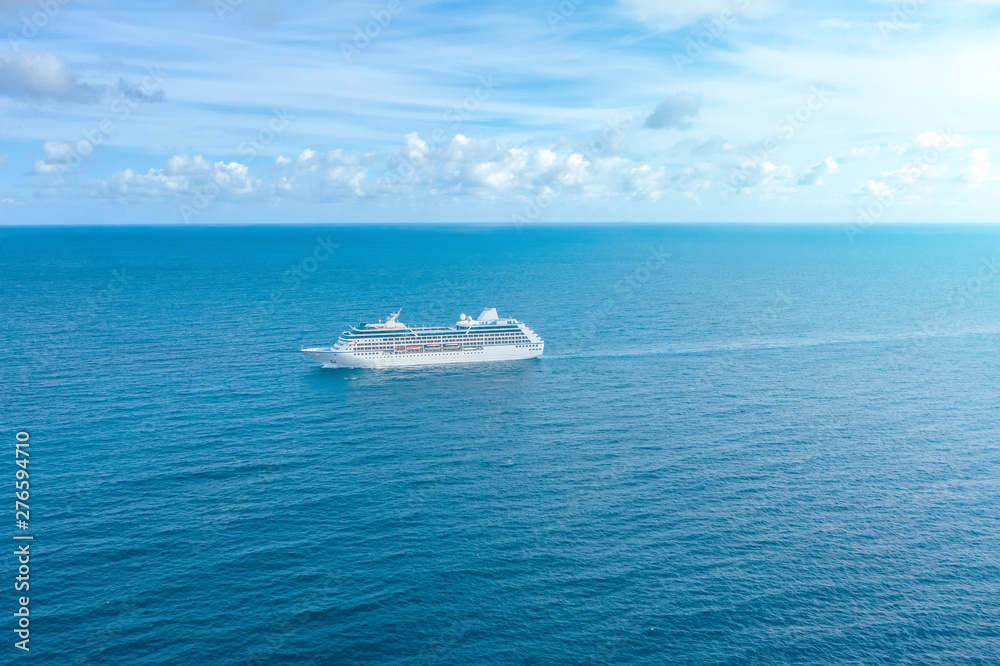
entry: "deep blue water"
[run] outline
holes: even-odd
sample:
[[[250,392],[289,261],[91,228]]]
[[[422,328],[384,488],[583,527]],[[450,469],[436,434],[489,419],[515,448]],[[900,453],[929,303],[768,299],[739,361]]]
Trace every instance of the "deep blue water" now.
[[[840,227],[664,227],[644,228],[507,229],[263,228],[231,229],[8,229],[0,244],[0,423],[10,451],[17,428],[31,430],[32,653],[14,651],[13,619],[0,622],[0,661],[57,664],[436,664],[1000,663],[1000,376],[999,227],[875,227],[851,241]],[[407,324],[447,324],[486,305],[527,322],[547,341],[543,359],[499,364],[377,371],[323,370],[297,350],[302,344],[332,342],[346,326],[402,308]],[[15,610],[14,557],[0,557],[6,592],[0,607]],[[13,456],[1,484],[13,495]]]

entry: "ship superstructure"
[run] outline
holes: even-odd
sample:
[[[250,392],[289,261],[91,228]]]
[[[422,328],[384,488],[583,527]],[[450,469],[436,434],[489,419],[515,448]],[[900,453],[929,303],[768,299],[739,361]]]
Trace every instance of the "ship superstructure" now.
[[[302,351],[325,366],[332,368],[372,368],[496,361],[536,358],[542,355],[545,342],[527,325],[514,319],[499,317],[496,308],[488,307],[475,319],[462,314],[455,327],[410,327],[398,321],[401,311],[395,312],[383,322],[360,325],[342,333],[336,345],[323,347],[303,347]]]

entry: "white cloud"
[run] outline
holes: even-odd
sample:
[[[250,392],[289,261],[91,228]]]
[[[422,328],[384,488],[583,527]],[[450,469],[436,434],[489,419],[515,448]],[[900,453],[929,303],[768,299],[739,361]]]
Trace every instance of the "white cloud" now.
[[[420,161],[428,154],[430,150],[429,144],[419,138],[418,133],[415,132],[405,135],[406,145],[403,152],[409,160]]]
[[[176,155],[167,160],[165,170],[166,173],[171,176],[177,176],[195,174],[209,172],[212,168],[212,163],[205,159],[200,155],[191,157],[186,154]]]
[[[296,158],[289,158],[279,155],[275,161],[275,165],[281,168],[291,168],[297,171],[314,171],[319,167],[316,158],[318,154],[317,152],[307,148]]]
[[[60,175],[66,172],[69,168],[64,165],[58,164],[49,164],[41,160],[37,160],[33,166],[32,172],[36,175]]]
[[[34,163],[32,172],[37,175],[60,175],[65,173],[76,166],[93,151],[93,146],[89,141],[81,140],[75,144],[71,144],[59,141],[48,141],[43,144],[43,157]]]
[[[459,134],[436,149],[414,132],[405,136],[403,145],[397,152],[355,154],[339,150],[322,153],[307,148],[296,158],[278,157],[274,163],[279,175],[273,185],[273,192],[278,195],[307,194],[313,190],[339,190],[359,196],[397,195],[418,196],[468,195],[498,200],[505,196],[526,197],[567,190],[588,198],[620,196],[655,199],[672,186],[665,167],[606,153],[589,155],[566,145],[506,145],[494,139],[475,139]]]
[[[69,162],[76,152],[70,145],[63,142],[55,141],[50,141],[43,144],[43,159],[50,163],[65,164]]]
[[[114,174],[105,185],[104,193],[116,196],[164,196],[197,192],[217,182],[223,194],[319,201],[366,199],[393,197],[413,203],[430,198],[467,201],[466,206],[506,206],[507,202],[562,198],[563,203],[680,200],[697,206],[716,205],[716,189],[762,201],[792,201],[807,196],[804,187],[823,184],[829,175],[842,170],[841,159],[829,156],[803,170],[768,159],[733,160],[742,153],[736,145],[717,137],[684,141],[662,150],[643,147],[640,152],[621,152],[619,147],[631,145],[628,139],[599,149],[566,140],[506,142],[496,138],[475,138],[456,133],[450,140],[430,142],[417,133],[406,134],[394,150],[359,152],[305,148],[288,157],[279,155],[261,181],[251,178],[245,165],[211,160],[198,155],[177,155],[167,160],[163,168],[144,172],[128,169]],[[935,178],[949,169],[938,157],[922,161],[930,152],[941,157],[957,138],[927,131],[902,148],[891,143],[860,147],[851,154],[876,156],[890,160],[879,177],[868,182],[857,194],[901,193],[918,180]],[[968,182],[979,182],[989,162],[982,156],[964,178]],[[50,146],[46,153],[52,161],[63,155],[62,146]],[[625,138],[646,140],[652,135],[640,131]]]
[[[947,132],[943,134],[932,130],[917,134],[914,142],[871,144],[852,147],[849,154],[851,158],[859,158],[871,160],[883,154],[898,155],[904,158],[910,157],[910,163],[898,169],[882,172],[882,178],[891,178],[902,184],[912,184],[920,177],[929,176],[933,173],[932,165],[953,148],[969,144],[968,138],[958,133]],[[857,194],[869,195],[874,193],[866,184]]]
[[[808,186],[822,184],[822,179],[826,174],[835,173],[839,170],[839,164],[831,157],[827,157],[826,159],[816,164],[809,167],[806,172],[798,181],[798,185],[803,186]]]
[[[753,159],[745,159],[738,165],[730,168],[723,179],[717,176],[713,179],[727,199],[730,194],[755,195],[761,199],[772,199],[790,194],[794,191],[794,173],[791,167],[787,165],[777,165],[769,161],[760,162]]]
[[[646,118],[645,127],[653,129],[686,129],[690,127],[700,108],[701,102],[700,96],[690,92],[682,91],[667,99],[656,108],[653,113]]]
[[[877,144],[872,145],[856,146],[851,148],[850,155],[852,157],[870,158],[877,154],[881,151],[882,146]]]
[[[958,177],[959,182],[963,182],[975,186],[979,186],[988,181],[996,180],[996,177],[992,175],[992,166],[989,160],[987,148],[980,148],[973,151],[971,155],[973,159],[973,165],[963,170]]]
[[[929,175],[931,168],[930,164],[922,163],[911,164],[905,166],[895,170],[882,172],[880,175],[884,181],[890,181],[905,186],[914,184],[919,180]]]
[[[106,190],[116,196],[131,196],[154,197],[210,191],[233,196],[252,194],[260,183],[250,177],[248,167],[237,162],[226,163],[222,161],[211,162],[198,155],[191,157],[185,154],[170,158],[163,169],[150,169],[144,174],[128,169],[114,173],[104,184]]]
[[[532,196],[558,191],[571,190],[584,197],[630,196],[655,198],[666,185],[665,170],[626,158],[607,154],[587,155],[570,147],[554,145],[536,146],[506,146],[492,139],[476,139],[457,135],[442,149],[426,153],[409,151],[420,139],[411,136],[403,153],[414,159],[397,163],[387,176],[380,181],[380,187],[393,191],[427,191],[433,194],[451,194],[468,193],[491,198],[503,195]]]
[[[322,174],[319,184],[326,188],[339,189],[346,189],[358,196],[366,196],[368,187],[369,167],[376,157],[376,153],[354,154],[338,149],[324,153],[306,148],[296,158],[276,157],[275,166],[281,175],[274,185],[275,194],[287,194],[301,188],[307,176],[318,172]]]
[[[169,175],[160,170],[151,169],[145,174],[138,174],[130,168],[114,173],[106,184],[113,193],[120,196],[134,195],[141,196],[161,196],[189,192],[191,187],[190,179],[186,176]]]
[[[958,135],[943,136],[933,132],[918,134],[917,143],[907,151],[911,156],[907,163],[895,169],[881,172],[879,180],[869,180],[859,189],[853,193],[858,196],[871,196],[880,197],[906,194],[915,200],[920,198],[919,192],[912,187],[921,181],[928,181],[948,170],[938,163],[942,156],[955,145],[965,140]]]
[[[365,195],[365,186],[367,183],[367,168],[358,166],[338,166],[326,169],[324,175],[324,179],[327,184],[336,187],[346,187],[359,196]]]
[[[51,52],[17,54],[0,59],[0,95],[14,99],[45,100],[80,103],[93,103],[99,101],[106,91],[104,87],[83,83],[62,58]]]
[[[881,181],[869,180],[855,193],[860,196],[870,196],[879,197],[891,195],[893,191],[889,184]]]

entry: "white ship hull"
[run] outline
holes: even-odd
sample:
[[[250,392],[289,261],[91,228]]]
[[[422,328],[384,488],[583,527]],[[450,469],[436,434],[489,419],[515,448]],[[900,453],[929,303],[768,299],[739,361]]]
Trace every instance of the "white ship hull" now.
[[[490,362],[537,358],[543,354],[544,342],[530,327],[514,319],[499,317],[495,308],[486,308],[478,318],[474,319],[463,314],[454,327],[412,327],[398,322],[399,312],[394,313],[384,322],[363,324],[344,332],[335,345],[302,347],[303,352],[327,368],[380,368]]]
[[[487,362],[530,359],[542,356],[544,343],[522,347],[514,345],[486,347],[482,349],[472,350],[421,352],[374,352],[369,354],[335,351],[329,347],[306,348],[301,351],[328,368],[379,368],[402,367]]]

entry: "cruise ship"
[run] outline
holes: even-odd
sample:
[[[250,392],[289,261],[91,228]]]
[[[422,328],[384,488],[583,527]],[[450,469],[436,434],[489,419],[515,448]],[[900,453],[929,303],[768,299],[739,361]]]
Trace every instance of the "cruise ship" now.
[[[303,347],[302,352],[329,368],[380,368],[525,359],[541,357],[545,342],[527,325],[514,319],[499,317],[496,308],[488,307],[475,319],[462,314],[455,327],[410,327],[398,321],[401,310],[390,315],[385,322],[371,323],[356,327],[344,332],[333,346]]]

